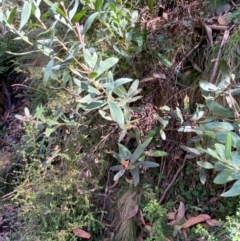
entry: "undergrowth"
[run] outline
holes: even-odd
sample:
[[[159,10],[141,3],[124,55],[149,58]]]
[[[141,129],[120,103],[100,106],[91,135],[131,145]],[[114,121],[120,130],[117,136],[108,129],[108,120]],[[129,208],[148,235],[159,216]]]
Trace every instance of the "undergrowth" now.
[[[189,36],[184,34],[191,25],[185,22],[181,34],[174,36],[175,27],[169,33],[168,22],[154,40],[154,35],[137,9],[138,1],[59,1],[55,3],[45,0],[31,1],[25,0],[22,7],[11,7],[1,16],[1,24],[15,35],[9,43],[0,39],[0,45],[4,51],[0,53],[4,60],[0,60],[0,74],[9,70],[7,49],[17,38],[24,50],[13,49],[15,56],[21,56],[15,62],[19,71],[26,77],[24,82],[19,85],[27,90],[21,94],[29,99],[13,117],[18,121],[16,125],[23,133],[21,140],[11,147],[15,155],[8,158],[12,164],[1,172],[1,181],[6,184],[0,191],[5,201],[16,209],[16,224],[13,231],[4,236],[12,240],[59,240],[74,241],[88,237],[95,241],[106,238],[117,241],[154,240],[168,240],[172,237],[183,236],[181,226],[185,219],[185,213],[177,225],[168,225],[167,212],[174,209],[176,202],[185,203],[186,212],[196,216],[206,212],[213,218],[223,218],[224,238],[235,240],[239,239],[239,213],[236,209],[238,205],[238,196],[239,169],[239,128],[238,113],[240,108],[234,98],[240,91],[237,85],[239,70],[238,57],[239,29],[234,29],[226,46],[214,84],[208,82],[214,63],[209,64],[219,52],[219,43],[215,42],[212,47],[207,46],[206,41],[201,38],[200,50],[191,57],[185,58],[186,52],[191,56],[192,42],[196,40],[193,33]],[[200,225],[196,228],[189,226],[186,234],[193,238],[206,238],[213,241],[217,240],[216,228],[212,230]],[[213,12],[226,1],[215,1],[208,1],[208,11]],[[149,16],[155,15],[154,0],[148,3]],[[169,187],[164,204],[160,204],[159,197]],[[231,188],[228,184],[221,189],[218,184],[226,184],[230,179],[235,181]],[[238,8],[231,17],[237,24]],[[181,165],[187,159],[187,163],[179,174],[177,173]],[[168,21],[167,8],[163,9],[166,22]],[[170,8],[180,7],[175,0]],[[137,78],[146,77],[147,84]],[[171,184],[176,172],[179,177]],[[232,198],[223,200],[220,195]],[[173,135],[173,140],[168,141],[169,135]],[[200,80],[203,75],[206,80]],[[212,169],[210,173],[205,170]]]

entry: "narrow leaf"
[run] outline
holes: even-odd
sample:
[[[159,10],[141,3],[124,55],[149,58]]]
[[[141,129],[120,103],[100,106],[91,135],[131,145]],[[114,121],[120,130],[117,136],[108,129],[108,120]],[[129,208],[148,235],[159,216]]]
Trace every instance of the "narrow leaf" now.
[[[163,151],[157,150],[148,150],[150,151],[146,151],[145,154],[146,156],[157,157],[167,156],[169,154]]]
[[[232,119],[234,118],[234,114],[228,109],[224,107],[215,101],[210,99],[207,99],[206,101],[207,107],[208,105],[209,110],[218,115],[222,117],[230,118]]]
[[[226,160],[230,160],[231,155],[232,143],[232,138],[230,133],[228,133],[228,134],[225,146],[225,156]]]
[[[142,162],[138,162],[134,165],[137,166],[139,166],[151,168],[158,167],[159,165],[159,164],[154,162],[148,161],[140,161]]]
[[[207,169],[213,169],[214,167],[211,163],[202,161],[197,161],[197,164],[201,167]]]
[[[120,127],[123,127],[124,125],[124,115],[121,109],[117,104],[117,103],[110,99],[108,99],[108,103],[110,110],[111,116],[114,121],[117,122]]]
[[[24,1],[24,3],[21,15],[21,21],[19,29],[19,31],[25,26],[29,19],[31,15],[31,11],[32,5],[30,2],[26,1]]]
[[[131,173],[133,178],[133,182],[134,186],[137,186],[139,184],[140,180],[140,176],[138,167],[137,167],[133,169],[130,169],[130,173]]]
[[[139,145],[138,146],[134,152],[132,156],[130,162],[131,160],[131,164],[134,164],[144,151],[147,146],[148,146],[152,139],[152,138],[153,137],[149,138],[143,143]]]
[[[127,160],[131,158],[132,154],[128,149],[128,148],[123,145],[119,143],[118,142],[119,154],[120,159],[121,157],[121,161],[123,160]]]
[[[106,112],[101,110],[99,110],[100,115],[105,119],[110,121],[114,120],[109,116],[108,116]]]
[[[95,10],[98,11],[102,8],[103,2],[103,0],[96,0],[95,5]]]
[[[231,197],[240,195],[240,179],[236,181],[233,185],[230,190],[221,194],[222,197]]]
[[[114,181],[116,181],[120,179],[124,174],[125,173],[125,169],[123,169],[119,171],[115,174],[114,179]]]
[[[73,7],[69,12],[69,19],[71,20],[73,18],[77,11],[79,3],[79,0],[75,0],[74,2],[74,6]]]
[[[54,64],[54,59],[52,59],[47,65],[45,71],[44,70],[44,75],[43,80],[44,84],[47,84],[47,82],[49,79],[51,75]]]
[[[105,72],[106,71],[113,67],[119,60],[120,59],[113,57],[111,57],[105,60],[100,63],[100,67],[95,71],[98,73],[98,77],[99,76]]]
[[[88,17],[87,21],[86,21],[84,26],[83,29],[82,34],[85,35],[91,26],[98,14],[98,12],[96,12],[94,13]]]

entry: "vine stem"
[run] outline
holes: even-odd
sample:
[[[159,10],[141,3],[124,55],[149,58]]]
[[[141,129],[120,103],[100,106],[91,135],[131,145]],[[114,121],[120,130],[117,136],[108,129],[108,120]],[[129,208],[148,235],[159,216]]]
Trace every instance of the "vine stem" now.
[[[166,195],[168,191],[172,186],[176,180],[180,172],[181,172],[185,165],[187,158],[187,152],[184,158],[183,162],[181,166],[177,171],[172,180],[167,187],[163,193],[160,199],[159,200],[159,204],[161,204],[165,198]]]

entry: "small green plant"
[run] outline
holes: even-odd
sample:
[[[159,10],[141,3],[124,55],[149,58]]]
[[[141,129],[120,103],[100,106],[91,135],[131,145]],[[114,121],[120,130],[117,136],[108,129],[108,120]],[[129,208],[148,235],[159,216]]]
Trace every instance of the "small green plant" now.
[[[198,224],[196,227],[195,232],[196,234],[200,236],[200,237],[209,241],[217,241],[218,239],[212,235],[210,234],[209,234],[208,230],[203,227],[201,226],[203,225]]]
[[[118,143],[119,153],[114,153],[114,157],[122,164],[120,165],[113,166],[109,169],[113,171],[117,171],[117,173],[114,177],[114,181],[120,180],[118,179],[122,176],[123,176],[126,171],[130,171],[131,175],[132,175],[134,187],[138,185],[140,181],[140,173],[139,168],[142,167],[150,168],[153,167],[158,167],[159,165],[160,164],[151,161],[145,160],[147,161],[144,160],[146,156],[151,157],[167,156],[167,153],[163,151],[155,150],[145,151],[145,148],[148,146],[152,139],[152,137],[144,141],[143,143],[139,144],[133,153],[131,153],[129,149],[122,145],[123,144]]]
[[[166,224],[167,220],[166,216],[167,212],[167,210],[158,203],[157,200],[153,199],[148,203],[146,205],[143,209],[143,213],[144,217],[150,222],[151,229],[150,227],[150,237],[149,237],[144,240],[148,241],[161,240],[165,240],[168,235],[169,235],[169,231],[172,230]]]
[[[226,236],[232,241],[236,241],[240,239],[240,223],[239,225],[240,219],[240,208],[238,208],[238,209],[235,216],[229,217],[229,216],[226,218],[227,220],[224,226],[227,231],[227,232]]]

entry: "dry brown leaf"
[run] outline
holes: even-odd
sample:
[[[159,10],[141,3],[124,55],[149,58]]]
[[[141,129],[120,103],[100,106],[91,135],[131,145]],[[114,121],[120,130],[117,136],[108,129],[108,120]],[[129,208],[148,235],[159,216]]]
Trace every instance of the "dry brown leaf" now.
[[[188,220],[182,225],[181,224],[181,229],[184,229],[190,227],[194,225],[205,221],[211,219],[211,217],[210,216],[205,214],[200,214],[202,215],[199,215],[195,217],[193,217]]]
[[[145,227],[146,225],[146,224],[145,220],[143,216],[142,210],[140,208],[138,214],[137,212],[138,216],[137,214],[137,219],[139,223],[144,225]]]
[[[145,225],[145,228],[149,231],[151,231],[151,226],[149,225]]]
[[[180,202],[178,210],[176,217],[176,223],[180,222],[184,217],[185,215],[185,206],[183,202]]]
[[[74,234],[75,235],[81,238],[87,239],[91,238],[91,235],[87,232],[79,228],[73,228],[72,230]]]
[[[155,73],[152,75],[155,79],[156,78],[167,80],[165,79],[167,78],[165,74],[161,73]]]
[[[163,13],[163,18],[166,20],[168,20],[168,14],[164,12]]]
[[[218,220],[214,219],[208,219],[210,220],[205,220],[207,221],[205,222],[211,226],[222,226],[222,225]]]
[[[104,227],[115,227],[115,225],[110,224],[104,222],[102,223],[106,226]]]

